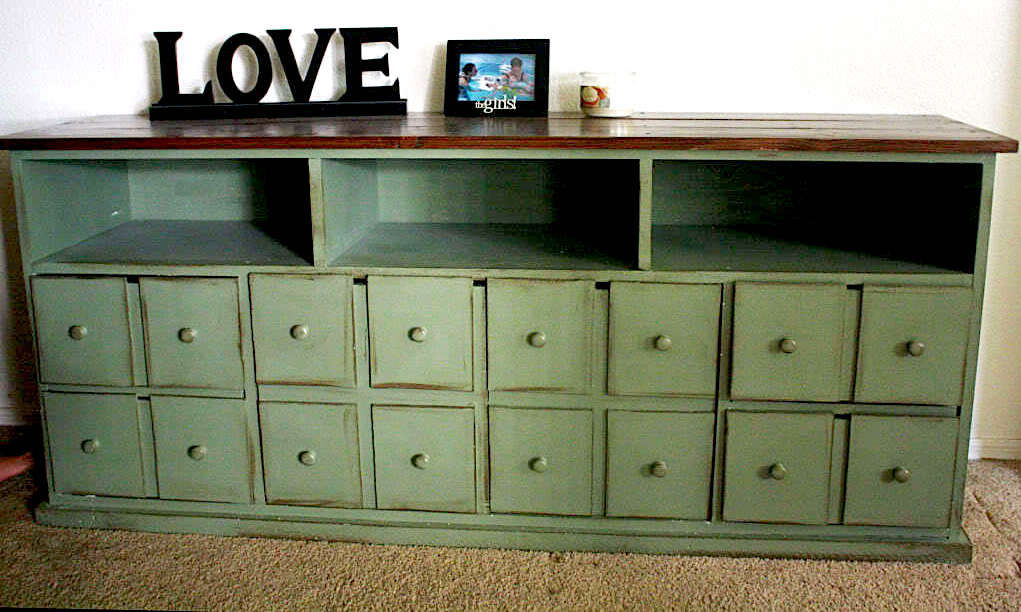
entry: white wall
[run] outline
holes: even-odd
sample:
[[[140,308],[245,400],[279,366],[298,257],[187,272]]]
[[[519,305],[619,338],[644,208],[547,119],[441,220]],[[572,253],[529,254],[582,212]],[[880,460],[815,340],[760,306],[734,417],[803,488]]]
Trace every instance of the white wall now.
[[[182,0],[156,6],[134,0],[4,0],[0,5],[0,133],[96,114],[140,113],[158,96],[153,30],[183,30],[178,46],[182,91],[194,91],[209,78],[217,45],[234,32],[262,33],[269,28],[292,28],[294,43],[308,39],[315,27],[398,26],[401,41],[396,67],[410,111],[442,109],[439,75],[447,38],[551,38],[552,110],[573,109],[577,71],[627,66],[640,72],[640,111],[940,113],[1015,137],[1021,136],[1021,3],[1017,0],[860,0],[856,2],[780,1],[655,2],[631,0],[610,11],[587,4],[526,0],[504,3],[433,1],[224,3]],[[1021,279],[1017,262],[1021,256],[1021,157],[1004,155],[999,162],[974,436],[983,452],[1021,455]],[[25,322],[4,303],[6,315],[1,333],[10,356]],[[327,77],[337,64],[328,56],[318,92],[332,93],[336,86]],[[7,382],[7,405],[16,406],[24,394],[21,385]],[[18,361],[23,350],[0,364]],[[0,372],[0,381],[19,377]]]

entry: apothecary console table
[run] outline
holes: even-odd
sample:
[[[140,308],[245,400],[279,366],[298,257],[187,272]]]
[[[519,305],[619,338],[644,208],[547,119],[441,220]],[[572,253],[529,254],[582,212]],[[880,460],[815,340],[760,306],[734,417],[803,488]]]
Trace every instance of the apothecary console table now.
[[[639,115],[626,119],[463,119],[417,116],[182,123],[119,117],[68,123],[2,139],[11,156],[43,411],[48,495],[35,518],[51,525],[489,547],[967,561],[972,551],[961,521],[996,154],[1017,151],[1014,140],[938,116]]]

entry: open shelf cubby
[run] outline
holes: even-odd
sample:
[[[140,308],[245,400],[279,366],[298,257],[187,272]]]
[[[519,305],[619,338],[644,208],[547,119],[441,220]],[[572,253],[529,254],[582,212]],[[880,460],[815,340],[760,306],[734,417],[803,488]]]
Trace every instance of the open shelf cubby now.
[[[24,197],[30,261],[64,263],[207,265],[312,265],[312,235],[307,161],[303,159],[236,159],[74,160],[31,160],[24,162],[22,186]]]
[[[669,271],[708,270],[763,272],[888,273],[973,273],[982,177],[982,165],[968,163],[752,161],[655,160],[653,167],[652,214],[652,269]]]
[[[326,245],[329,262],[336,266],[470,268],[583,269],[632,269],[637,266],[639,226],[639,161],[630,160],[464,159],[332,159],[322,161]]]

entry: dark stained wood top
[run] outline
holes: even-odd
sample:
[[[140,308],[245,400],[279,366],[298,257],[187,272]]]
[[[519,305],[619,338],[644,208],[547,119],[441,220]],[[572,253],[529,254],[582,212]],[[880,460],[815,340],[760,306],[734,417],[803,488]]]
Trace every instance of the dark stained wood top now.
[[[25,150],[145,149],[315,149],[400,148],[404,149],[493,148],[698,150],[749,150],[947,153],[1005,153],[1018,151],[1018,141],[941,116],[929,115],[723,114],[673,114],[643,113],[622,119],[587,118],[577,113],[552,114],[549,118],[454,118],[435,113],[417,113],[404,116],[196,121],[155,121],[139,116],[109,116],[70,122],[0,138],[0,149]]]

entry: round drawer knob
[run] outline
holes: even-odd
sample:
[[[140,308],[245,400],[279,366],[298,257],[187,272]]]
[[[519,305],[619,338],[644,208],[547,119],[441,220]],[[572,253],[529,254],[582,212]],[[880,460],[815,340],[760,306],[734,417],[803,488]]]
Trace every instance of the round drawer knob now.
[[[291,337],[296,340],[301,340],[306,339],[309,335],[310,331],[308,325],[303,324],[299,324],[291,327],[290,332]]]
[[[529,466],[532,471],[539,473],[545,473],[548,469],[548,462],[546,457],[539,456],[534,458],[529,461]]]
[[[787,474],[787,470],[782,463],[777,463],[770,466],[768,473],[770,478],[777,480],[783,480]]]
[[[187,453],[190,458],[196,461],[202,460],[206,457],[207,451],[206,447],[199,445],[190,446],[187,450]]]
[[[779,346],[781,351],[786,354],[790,354],[794,353],[797,349],[797,342],[793,339],[789,338],[785,338],[780,341]]]
[[[88,454],[93,454],[99,449],[100,445],[99,441],[94,439],[87,439],[81,442],[81,449],[83,453]]]
[[[414,467],[418,469],[425,469],[429,463],[430,459],[429,455],[424,453],[420,453],[415,455],[411,458],[411,462]]]
[[[411,340],[415,342],[420,343],[425,341],[428,333],[427,329],[423,327],[414,327],[408,331],[408,335]]]
[[[926,347],[925,343],[917,340],[912,340],[907,343],[907,351],[908,355],[916,357],[921,356],[925,351]]]
[[[672,339],[668,336],[664,335],[660,335],[655,338],[654,343],[655,348],[660,351],[669,351],[672,347]]]
[[[905,483],[909,481],[911,477],[911,473],[909,469],[902,467],[896,467],[892,472],[893,479],[898,482]]]
[[[317,458],[315,452],[310,450],[306,450],[298,453],[298,459],[300,463],[307,466],[311,466],[316,464]]]
[[[662,478],[666,476],[667,472],[667,464],[663,461],[656,461],[651,464],[650,469],[651,474],[655,477]]]
[[[80,340],[84,338],[88,333],[88,328],[84,326],[80,325],[73,325],[68,329],[68,334],[72,339],[76,340]]]
[[[178,335],[179,340],[184,343],[193,343],[197,336],[197,332],[195,329],[186,327],[179,330]]]
[[[546,334],[540,331],[536,331],[531,333],[527,337],[527,341],[529,345],[533,347],[540,348],[545,346],[547,342],[547,338]]]

